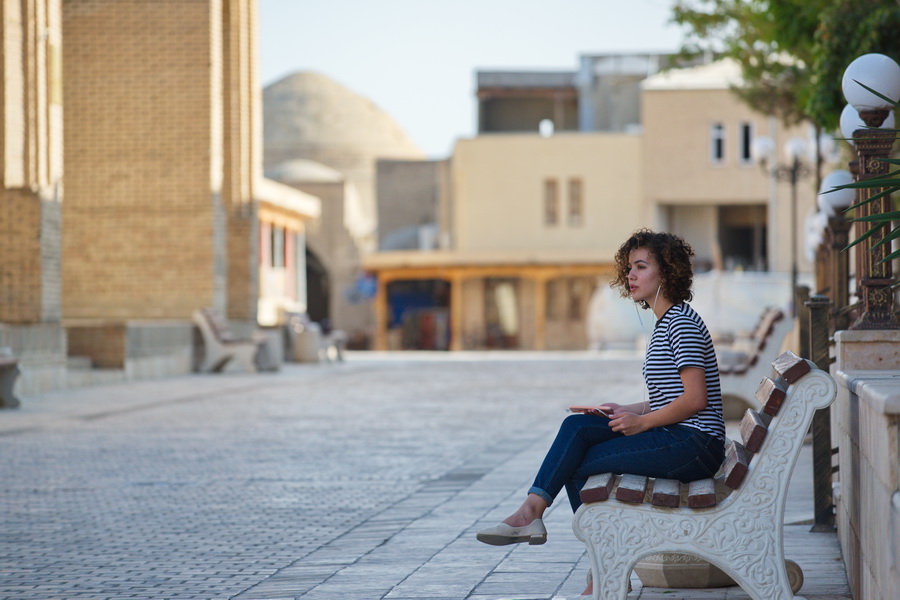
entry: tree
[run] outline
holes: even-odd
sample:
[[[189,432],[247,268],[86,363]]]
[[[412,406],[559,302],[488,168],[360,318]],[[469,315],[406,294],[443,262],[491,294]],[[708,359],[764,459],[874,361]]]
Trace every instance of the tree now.
[[[869,53],[881,53],[900,61],[900,4],[894,0],[831,0],[830,9],[823,12],[815,36],[812,67],[812,91],[806,99],[805,111],[814,122],[829,130],[836,130],[840,112],[846,104],[841,88],[841,80],[845,69],[856,57]]]
[[[900,3],[895,0],[678,0],[673,9],[673,21],[687,28],[687,37],[681,53],[687,57],[711,51],[741,63],[745,84],[744,89],[734,90],[751,107],[765,114],[778,116],[787,124],[808,120],[819,129],[836,131],[841,111],[846,103],[840,86],[844,70],[858,56],[869,53],[879,53],[900,59]],[[854,241],[853,245],[887,227],[887,233],[880,246],[900,237],[900,226],[890,229],[891,221],[900,219],[900,210],[862,218],[872,225],[865,235]],[[885,176],[845,186],[884,190],[869,200],[900,191],[900,170]],[[900,258],[898,251],[890,254],[885,260]],[[891,158],[890,164],[900,167],[900,161]]]
[[[765,114],[779,116],[787,125],[807,120],[824,130],[835,130],[845,101],[840,88],[841,77],[846,66],[859,55],[874,52],[900,57],[900,3],[892,0],[676,0],[672,20],[686,28],[686,38],[681,54],[687,57],[709,52],[736,60],[741,65],[745,82],[744,89],[734,91],[753,108]]]
[[[795,124],[808,118],[804,110],[806,90],[810,88],[810,70],[806,67],[813,59],[812,45],[817,21],[816,12],[832,0],[787,1],[749,0],[678,0],[673,7],[673,22],[686,27],[686,38],[681,51],[683,57],[688,58],[707,53],[733,59],[741,65],[745,86],[733,89],[735,93],[754,109],[764,114],[777,116],[786,124]]]

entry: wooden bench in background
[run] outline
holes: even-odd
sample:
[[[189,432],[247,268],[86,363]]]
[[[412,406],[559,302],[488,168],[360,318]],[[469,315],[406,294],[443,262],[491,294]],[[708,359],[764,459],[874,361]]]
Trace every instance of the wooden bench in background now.
[[[243,338],[235,336],[225,320],[213,310],[208,308],[202,308],[194,311],[193,318],[202,335],[204,346],[204,357],[199,368],[200,372],[220,372],[230,361],[235,361],[245,370],[249,372],[257,372],[257,355],[261,347],[265,344],[265,340],[261,338],[257,339]]]
[[[641,558],[661,553],[689,554],[707,561],[723,570],[755,600],[790,600],[802,583],[802,572],[796,564],[784,559],[783,525],[786,496],[790,477],[815,411],[831,404],[837,392],[831,376],[788,351],[771,363],[778,376],[761,380],[756,396],[763,407],[761,413],[749,408],[740,426],[742,442],[728,441],[725,460],[720,476],[687,484],[626,474],[619,476],[609,473],[590,477],[580,496],[584,503],[575,514],[573,528],[577,537],[586,544],[593,574],[595,599],[626,599],[630,573]]]
[[[755,385],[770,372],[770,361],[777,356],[786,337],[793,328],[793,322],[778,308],[768,308],[762,314],[751,337],[744,342],[738,341],[731,347],[717,347],[717,358],[719,367],[724,409],[726,418],[739,418],[745,408],[749,407],[758,408],[754,401],[753,392]]]

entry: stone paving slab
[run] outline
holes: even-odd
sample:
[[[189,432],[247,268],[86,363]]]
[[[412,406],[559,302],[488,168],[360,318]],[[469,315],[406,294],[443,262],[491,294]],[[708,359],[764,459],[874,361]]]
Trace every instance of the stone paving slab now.
[[[571,530],[571,513],[564,498],[546,515],[550,538],[544,546],[489,547],[475,541],[474,532],[505,517],[520,501],[569,403],[640,400],[640,366],[638,358],[622,354],[524,353],[352,353],[345,364],[287,365],[277,374],[194,376],[65,391],[25,399],[21,410],[0,413],[0,478],[0,597],[19,600],[144,598],[257,600],[304,599],[476,600],[577,598],[584,585],[587,557]],[[807,581],[801,593],[810,600],[849,599],[835,534],[810,534],[806,524],[786,528],[787,555],[803,566]],[[632,598],[748,598],[738,587],[713,590],[644,590],[634,575]],[[791,492],[788,522],[800,522],[812,513],[803,463]]]

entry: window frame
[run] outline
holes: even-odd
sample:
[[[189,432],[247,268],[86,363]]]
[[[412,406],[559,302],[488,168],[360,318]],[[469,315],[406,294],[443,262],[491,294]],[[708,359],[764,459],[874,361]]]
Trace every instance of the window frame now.
[[[721,121],[714,121],[710,123],[709,132],[709,159],[711,164],[715,166],[721,166],[725,164],[726,160],[726,151],[727,137],[725,124]]]
[[[568,179],[567,192],[568,199],[567,224],[570,227],[582,227],[585,221],[584,200],[584,183],[582,177],[573,177]]]
[[[741,121],[739,125],[738,148],[738,164],[742,166],[753,166],[753,160],[752,147],[755,136],[755,128],[753,123],[749,121]]]
[[[546,227],[557,227],[560,223],[560,203],[559,182],[557,178],[545,178],[543,184],[543,222]]]

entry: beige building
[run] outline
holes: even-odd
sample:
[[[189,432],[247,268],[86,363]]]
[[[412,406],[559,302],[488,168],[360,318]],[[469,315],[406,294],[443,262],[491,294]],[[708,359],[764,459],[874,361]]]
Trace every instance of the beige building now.
[[[4,53],[3,197],[0,201],[0,295],[0,346],[10,346],[22,365],[21,394],[93,381],[67,367],[72,363],[104,368],[102,381],[190,371],[196,346],[190,319],[193,309],[209,305],[223,312],[240,332],[255,327],[266,265],[261,265],[261,230],[301,232],[318,213],[318,200],[261,182],[261,106],[256,61],[256,0],[226,0],[131,2],[123,0],[48,0],[3,3]],[[282,300],[296,301],[301,294],[296,285],[270,290]]]
[[[290,315],[308,312],[307,242],[310,223],[321,217],[321,200],[316,196],[304,193],[291,187],[264,178],[257,181],[256,192],[259,199],[259,290],[256,320],[259,325],[268,326],[280,325],[289,321]]]
[[[809,158],[803,157],[809,170],[797,186],[796,220],[792,229],[791,187],[786,181],[776,182],[771,172],[772,166],[791,164],[783,148],[789,137],[806,141],[810,134],[805,127],[786,128],[779,122],[752,111],[731,92],[731,87],[741,85],[739,68],[734,62],[722,61],[707,65],[661,73],[648,78],[642,83],[643,125],[642,179],[644,201],[653,226],[682,234],[694,245],[699,265],[729,271],[736,269],[787,272],[791,270],[792,244],[796,242],[798,269],[807,274],[812,268],[803,251],[804,219],[815,207],[817,189]],[[776,152],[762,169],[755,159],[754,148],[762,137],[768,138]]]
[[[223,13],[218,2],[138,2],[89,1],[64,3],[66,38],[65,62],[66,184],[63,278],[65,319],[100,318],[139,319],[186,318],[199,303],[226,310],[232,318],[247,320],[255,317],[256,299],[255,264],[247,258],[255,253],[256,208],[252,197],[259,155],[257,109],[257,82],[248,66],[254,58],[254,2],[236,0],[229,3],[234,12]],[[229,269],[238,269],[244,277],[230,277]],[[139,35],[150,29],[154,36]]]
[[[61,292],[60,253],[62,218],[63,129],[62,100],[62,14],[60,0],[28,0],[21,2],[5,2],[2,6],[2,85],[4,108],[0,131],[2,142],[0,205],[0,346],[11,347],[21,358],[22,367],[31,366],[55,382],[62,380],[65,367],[66,337],[61,325]]]
[[[378,250],[405,250],[410,249],[429,250],[449,247],[449,237],[439,235],[440,231],[448,232],[448,222],[450,162],[446,160],[399,160],[383,159],[376,162],[376,187],[378,226]]]
[[[364,266],[377,274],[377,348],[493,348],[580,349],[588,347],[586,305],[600,282],[607,283],[615,250],[630,232],[642,226],[682,234],[696,249],[698,272],[710,269],[789,272],[794,262],[805,277],[812,269],[802,249],[805,216],[814,208],[816,185],[811,173],[796,186],[796,209],[790,185],[777,179],[773,166],[789,162],[782,150],[770,156],[764,169],[756,162],[759,139],[766,136],[778,151],[789,137],[809,137],[805,128],[789,129],[748,109],[729,89],[741,83],[735,65],[721,62],[647,75],[666,61],[656,54],[627,57],[586,56],[579,73],[487,73],[479,76],[480,136],[459,142],[450,161],[449,184],[443,192],[420,192],[417,210],[438,196],[444,197],[436,211],[437,250],[383,251],[364,259]],[[616,110],[617,102],[631,103],[639,92],[640,119],[626,109]],[[614,131],[591,131],[589,127],[605,127]]]
[[[376,319],[378,323],[375,348],[479,349],[484,348],[583,349],[587,344],[584,322],[588,302],[599,277],[609,275],[612,254],[641,217],[640,138],[632,134],[580,133],[545,136],[521,134],[492,134],[458,142],[451,162],[448,219],[438,238],[451,241],[445,250],[384,252],[365,257],[363,266],[377,273]]]
[[[382,159],[421,160],[424,156],[392,118],[367,99],[322,74],[311,72],[301,72],[287,76],[263,89],[264,115],[264,167],[271,178],[322,198],[322,216],[308,233],[308,303],[311,318],[348,332],[351,347],[364,348],[370,345],[374,327],[371,298],[361,296],[358,289],[366,276],[360,268],[361,257],[377,248],[378,224],[375,194],[377,161]]]
[[[321,215],[306,230],[306,262],[305,271],[307,295],[305,311],[312,321],[329,324],[348,332],[351,348],[367,347],[372,324],[369,300],[355,299],[351,294],[360,275],[360,247],[368,243],[372,235],[371,215],[361,206],[361,197],[356,185],[348,181],[343,174],[318,162],[302,159],[296,159],[282,163],[265,171],[272,178],[286,185],[319,198],[321,203]]]

